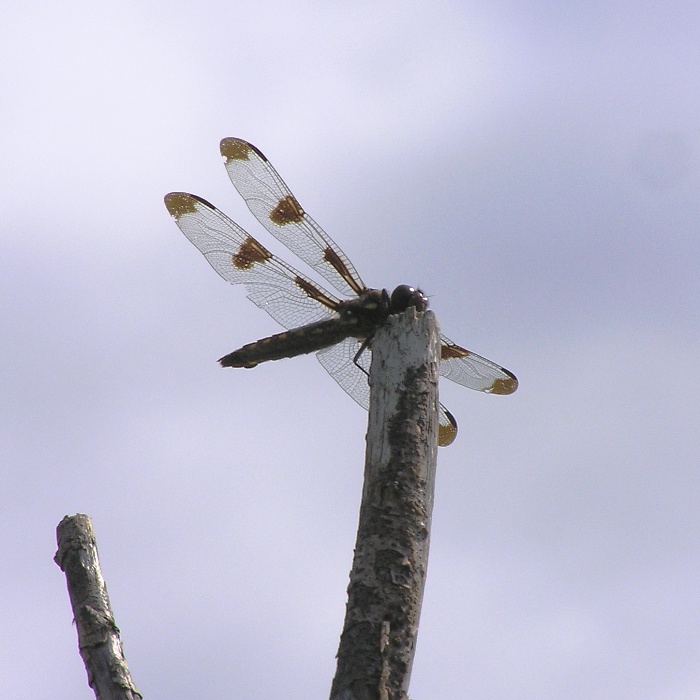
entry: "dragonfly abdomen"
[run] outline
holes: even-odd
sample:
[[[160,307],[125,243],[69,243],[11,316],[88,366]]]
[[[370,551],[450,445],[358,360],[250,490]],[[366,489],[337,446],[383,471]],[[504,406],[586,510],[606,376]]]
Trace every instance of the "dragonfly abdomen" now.
[[[223,367],[236,367],[251,368],[263,362],[288,358],[317,351],[340,342],[353,334],[353,328],[336,318],[321,321],[267,337],[245,345],[218,360]]]

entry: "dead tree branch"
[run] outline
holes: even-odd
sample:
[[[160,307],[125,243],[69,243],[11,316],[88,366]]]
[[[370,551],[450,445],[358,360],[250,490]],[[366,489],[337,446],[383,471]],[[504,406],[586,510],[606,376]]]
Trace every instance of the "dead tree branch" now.
[[[392,316],[372,341],[371,397],[364,484],[355,554],[350,580],[346,616],[338,653],[338,664],[330,695],[331,700],[406,700],[411,673],[427,567],[437,450],[438,406],[437,389],[440,341],[436,318],[431,312],[418,313],[411,309],[403,314]]]
[[[88,682],[98,700],[141,700],[141,696],[134,686],[124,656],[118,629],[112,613],[105,583],[101,573],[95,537],[90,519],[87,515],[78,514],[73,516],[66,516],[57,527],[58,550],[54,559],[65,574],[72,608],[78,634],[79,650],[88,674]]]

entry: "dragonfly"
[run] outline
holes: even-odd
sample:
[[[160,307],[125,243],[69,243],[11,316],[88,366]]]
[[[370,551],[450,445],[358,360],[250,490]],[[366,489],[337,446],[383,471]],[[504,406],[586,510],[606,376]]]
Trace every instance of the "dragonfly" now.
[[[266,312],[287,330],[248,344],[220,358],[221,366],[251,368],[263,362],[315,352],[320,363],[336,382],[365,410],[369,405],[369,385],[367,379],[371,362],[371,339],[390,314],[399,313],[413,305],[419,312],[427,309],[428,299],[420,289],[401,284],[391,294],[386,290],[367,287],[346,255],[322,228],[307,213],[263,153],[250,143],[238,138],[223,138],[220,148],[230,180],[252,213],[264,228],[335,288],[341,297],[330,292],[272,253],[255,238],[204,198],[184,192],[171,192],[165,196],[165,206],[183,233],[199,250],[218,274],[229,283],[244,285],[251,301]],[[518,380],[510,371],[456,344],[441,334],[440,375],[466,387],[490,394],[509,395],[518,388]],[[458,429],[455,417],[440,403],[438,444],[445,447],[455,440]]]

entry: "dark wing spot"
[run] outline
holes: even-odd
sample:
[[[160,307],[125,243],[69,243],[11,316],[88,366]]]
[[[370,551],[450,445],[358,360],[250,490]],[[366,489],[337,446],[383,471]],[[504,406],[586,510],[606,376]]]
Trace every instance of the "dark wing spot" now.
[[[443,407],[449,422],[446,424],[439,424],[438,429],[438,446],[445,447],[453,443],[456,438],[458,431],[457,423],[453,415]]]
[[[220,149],[221,155],[225,157],[227,161],[234,160],[248,160],[250,151],[252,147],[246,142],[242,140],[234,138],[225,138],[220,143]]]
[[[490,393],[501,395],[508,395],[513,393],[518,388],[518,381],[516,377],[510,374],[507,370],[502,370],[510,375],[508,378],[495,380],[491,388]]]
[[[323,290],[308,280],[297,275],[294,279],[295,284],[308,296],[329,308],[335,310],[338,304],[328,297]]]
[[[346,280],[351,277],[346,265],[333,249],[326,247],[323,254],[323,258]]]
[[[441,347],[441,360],[446,360],[466,357],[471,353],[467,350],[456,345],[443,344]]]
[[[299,223],[303,218],[304,212],[300,205],[293,195],[288,195],[280,200],[276,207],[272,210],[269,217],[272,222],[281,226],[292,223]]]
[[[248,237],[241,245],[236,253],[231,256],[232,262],[235,267],[239,269],[250,269],[255,263],[262,263],[271,258],[272,254],[257,241],[253,237]]]
[[[176,219],[177,219],[186,214],[194,213],[196,209],[197,200],[192,196],[186,193],[178,192],[174,192],[166,195],[164,199],[166,207],[171,215]]]

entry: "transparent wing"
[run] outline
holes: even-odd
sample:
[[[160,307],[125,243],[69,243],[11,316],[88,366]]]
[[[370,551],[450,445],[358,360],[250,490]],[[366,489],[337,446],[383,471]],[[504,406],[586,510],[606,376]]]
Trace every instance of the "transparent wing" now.
[[[220,152],[224,156],[227,171],[234,186],[243,198],[253,214],[267,230],[343,294],[348,295],[359,294],[367,288],[352,264],[340,248],[304,210],[267,158],[252,144],[238,138],[224,138],[220,144]]]
[[[335,313],[340,301],[273,254],[243,229],[207,201],[194,195],[180,192],[166,194],[165,201],[166,207],[183,233],[200,251],[218,274],[231,284],[245,284],[249,298],[285,328],[290,329],[327,318]]]
[[[371,350],[367,347],[358,358],[358,363],[365,370],[364,372],[354,363],[354,359],[361,346],[361,342],[353,338],[348,338],[340,343],[322,350],[317,353],[318,360],[335,381],[361,406],[366,410],[369,408],[369,400],[370,392],[368,377],[371,361]],[[439,423],[438,444],[443,447],[452,443],[456,437],[458,429],[453,415],[440,403],[439,408]]]
[[[457,345],[445,336],[441,335],[441,352],[440,375],[463,386],[488,393],[505,395],[513,393],[518,388],[518,381],[514,374],[502,367],[480,356]]]
[[[371,353],[368,348],[359,356],[358,362],[365,371],[364,373],[353,361],[362,344],[359,340],[350,337],[339,343],[319,351],[317,357],[322,366],[341,387],[345,391],[361,406],[366,410],[369,408],[369,388],[368,377],[365,372],[369,373],[371,361]]]

